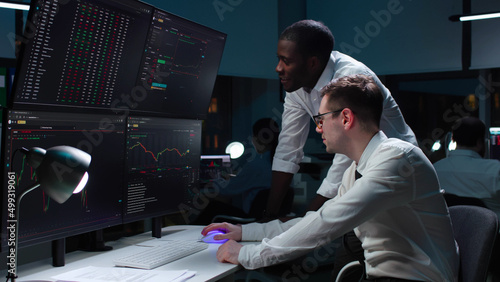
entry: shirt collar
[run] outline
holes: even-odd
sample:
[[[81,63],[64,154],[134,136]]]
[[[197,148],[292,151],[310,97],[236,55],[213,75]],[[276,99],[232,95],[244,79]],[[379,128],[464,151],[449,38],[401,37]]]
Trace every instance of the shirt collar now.
[[[316,91],[320,92],[322,88],[328,84],[333,78],[334,72],[334,58],[335,60],[333,53],[332,53],[326,66],[316,84],[314,88]]]
[[[374,135],[368,144],[363,152],[361,157],[357,166],[357,170],[363,175],[363,170],[365,169],[366,165],[367,162],[371,155],[381,143],[385,141],[385,140],[389,138],[381,131],[380,131]]]
[[[464,149],[455,149],[457,150],[450,151],[449,154],[450,157],[455,156],[464,156],[474,158],[482,158],[478,153],[472,150]]]

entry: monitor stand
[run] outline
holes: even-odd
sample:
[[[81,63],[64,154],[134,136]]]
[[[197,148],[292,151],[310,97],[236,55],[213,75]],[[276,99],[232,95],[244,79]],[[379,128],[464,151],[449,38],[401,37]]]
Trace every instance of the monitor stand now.
[[[84,240],[85,244],[81,246],[81,250],[90,252],[94,252],[107,251],[112,250],[112,246],[106,246],[105,243],[103,233],[103,229],[98,229],[100,230],[93,231],[86,234],[85,233],[86,238],[88,235],[88,240]]]
[[[65,265],[65,244],[66,246],[65,237],[61,239],[53,240],[52,243],[52,263],[54,267],[61,267]]]
[[[162,218],[163,217],[160,216],[152,218],[152,236],[156,238],[161,238],[162,236],[161,230],[162,228]]]

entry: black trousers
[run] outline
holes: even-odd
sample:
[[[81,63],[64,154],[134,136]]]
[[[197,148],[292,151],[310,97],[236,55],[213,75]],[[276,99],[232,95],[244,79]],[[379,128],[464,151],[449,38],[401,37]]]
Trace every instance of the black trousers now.
[[[347,264],[353,261],[364,261],[364,251],[361,245],[360,241],[355,235],[353,231],[344,234],[344,244],[337,250],[334,263],[334,269],[332,275],[333,280],[336,278],[342,268]],[[358,267],[354,268],[345,274],[344,277],[343,282],[412,282],[416,280],[410,280],[397,278],[387,277],[383,277],[371,279],[366,279],[364,262]]]
[[[364,251],[359,240],[354,233],[354,231],[350,231],[344,235],[344,244],[336,250],[334,263],[334,267],[332,272],[332,276],[333,280],[337,277],[341,269],[347,264],[353,261],[364,261]],[[358,282],[364,278],[364,263],[359,267],[353,268],[348,272],[344,276],[343,281],[354,282]]]

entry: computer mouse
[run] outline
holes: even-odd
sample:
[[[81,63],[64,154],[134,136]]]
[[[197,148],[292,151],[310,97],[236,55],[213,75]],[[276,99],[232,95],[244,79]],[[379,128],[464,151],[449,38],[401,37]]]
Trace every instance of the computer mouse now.
[[[208,243],[223,243],[227,241],[229,240],[227,239],[217,240],[213,237],[220,234],[225,234],[225,232],[218,230],[211,230],[213,231],[209,231],[206,235],[201,238],[202,241]]]

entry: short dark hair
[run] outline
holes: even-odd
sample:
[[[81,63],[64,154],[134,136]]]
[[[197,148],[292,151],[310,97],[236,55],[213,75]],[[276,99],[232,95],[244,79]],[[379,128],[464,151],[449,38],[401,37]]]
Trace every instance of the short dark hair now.
[[[331,110],[338,110],[344,108],[348,108],[352,110],[359,119],[361,124],[375,124],[380,127],[380,121],[383,109],[383,102],[384,98],[380,89],[377,85],[372,77],[358,74],[339,78],[331,82],[322,89],[322,96],[328,96],[328,103]],[[335,102],[336,108],[332,109]]]
[[[453,138],[458,146],[472,147],[476,146],[478,141],[483,142],[486,136],[486,127],[484,123],[478,118],[474,117],[464,117],[457,120],[454,125],[452,130]]]
[[[300,53],[306,57],[317,56],[320,60],[324,62],[328,61],[330,54],[333,50],[334,46],[334,38],[329,28],[320,22],[312,20],[301,20],[287,27],[281,34],[279,39],[295,42]]]

